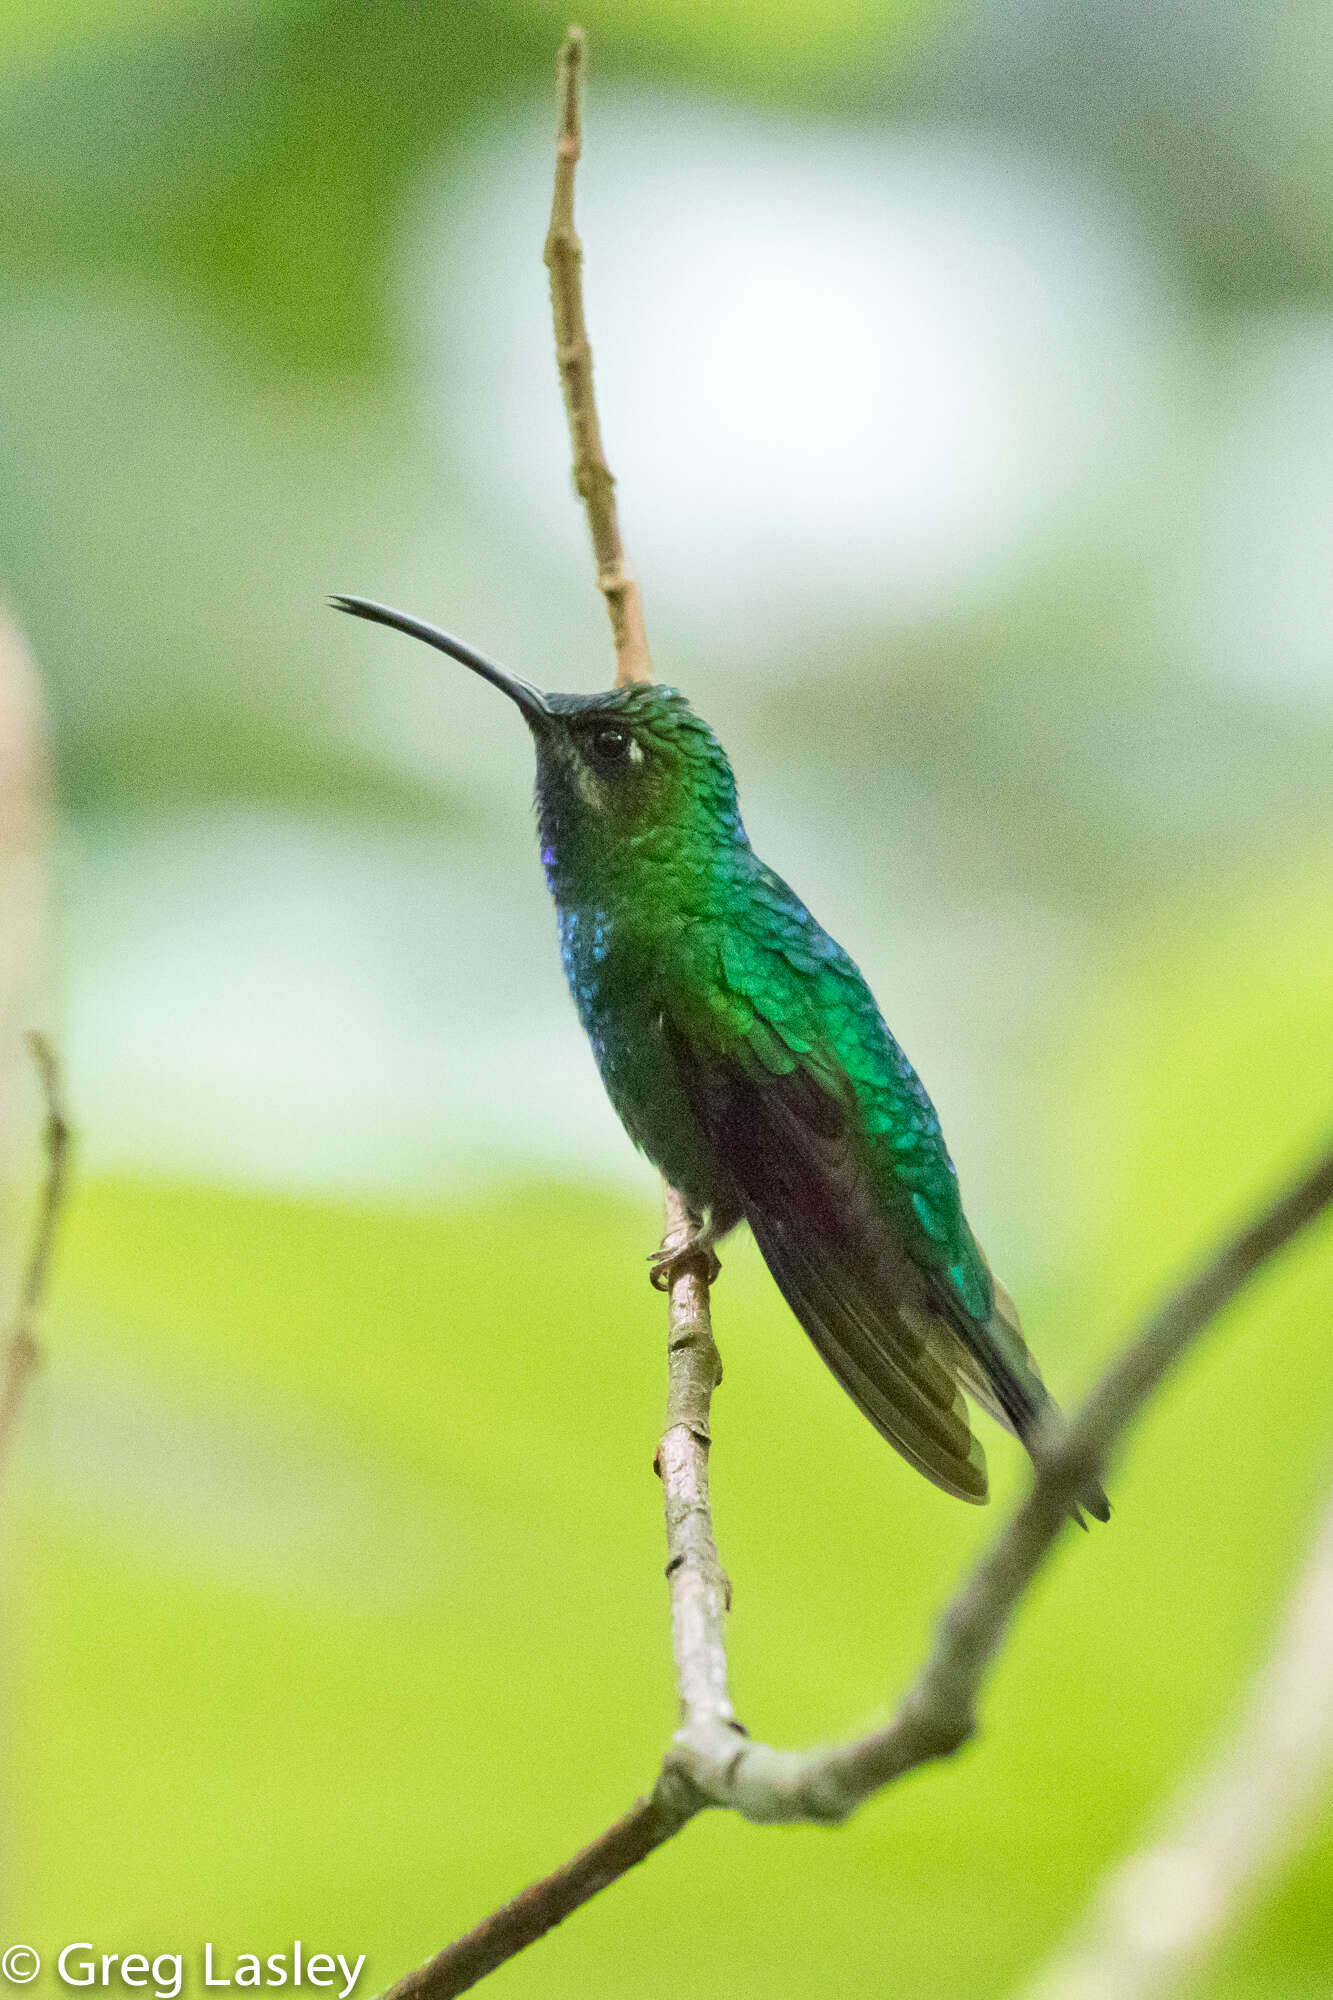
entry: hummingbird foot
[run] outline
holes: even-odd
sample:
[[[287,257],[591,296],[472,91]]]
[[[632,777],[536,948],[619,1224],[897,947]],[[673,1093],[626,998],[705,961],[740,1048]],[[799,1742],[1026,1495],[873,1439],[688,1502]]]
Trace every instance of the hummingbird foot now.
[[[713,1246],[717,1232],[713,1224],[699,1224],[684,1241],[671,1244],[664,1242],[650,1257],[650,1281],[656,1290],[665,1292],[688,1264],[702,1257],[705,1261],[707,1283],[711,1286],[720,1274],[721,1264]]]

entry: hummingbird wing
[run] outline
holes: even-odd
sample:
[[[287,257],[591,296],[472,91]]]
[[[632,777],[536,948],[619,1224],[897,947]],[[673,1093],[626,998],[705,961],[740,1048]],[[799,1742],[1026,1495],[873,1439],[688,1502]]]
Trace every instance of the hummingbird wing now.
[[[879,1433],[935,1484],[961,1498],[980,1503],[988,1494],[985,1459],[954,1375],[918,1314],[900,1312],[880,1266],[878,1221],[868,1201],[864,1179],[848,1143],[845,1109],[803,1068],[763,1084],[723,1064],[697,1064],[692,1087],[716,1149],[743,1202],[745,1214],[771,1274],[824,1361]]]
[[[687,1090],[775,1280],[821,1356],[876,1429],[936,1485],[962,1498],[981,1503],[988,1493],[984,1452],[972,1433],[965,1402],[927,1311],[898,1309],[920,1291],[898,1237],[921,1229],[907,1200],[898,1232],[887,1224],[858,1118],[855,1088],[808,977],[824,968],[791,964],[773,935],[757,940],[732,926],[694,926],[681,946],[663,1020]]]
[[[987,1491],[984,1453],[971,1432],[963,1388],[1030,1446],[1053,1409],[1007,1298],[996,1286],[962,1212],[955,1173],[932,1104],[885,1024],[858,969],[781,880],[759,864],[745,919],[691,926],[680,981],[671,981],[665,1021],[687,1089],[775,1280],[826,1363],[879,1432],[935,1483],[961,1498],[981,1502]]]

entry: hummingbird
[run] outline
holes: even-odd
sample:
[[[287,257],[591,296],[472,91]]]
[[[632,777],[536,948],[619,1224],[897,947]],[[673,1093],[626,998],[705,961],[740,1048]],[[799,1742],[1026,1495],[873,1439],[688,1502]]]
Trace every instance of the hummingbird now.
[[[634,683],[593,695],[545,693],[437,627],[367,599],[335,596],[335,608],[415,636],[450,656],[509,697],[530,729],[536,752],[536,808],[542,865],[556,908],[563,969],[609,1098],[630,1138],[686,1200],[696,1224],[687,1241],[656,1253],[651,1276],[664,1287],[684,1262],[701,1257],[716,1278],[716,1244],[744,1220],[788,1305],[830,1370],[874,1428],[937,1487],[967,1502],[984,1503],[989,1488],[983,1446],[972,1430],[968,1397],[1017,1437],[1036,1460],[1062,1422],[1025,1342],[1014,1303],[993,1274],[963,1212],[957,1177],[934,1106],[855,964],[785,881],[757,857],[744,830],[731,763],[711,728],[674,687]],[[1091,1484],[1080,1503],[1099,1520],[1110,1516],[1102,1488]]]

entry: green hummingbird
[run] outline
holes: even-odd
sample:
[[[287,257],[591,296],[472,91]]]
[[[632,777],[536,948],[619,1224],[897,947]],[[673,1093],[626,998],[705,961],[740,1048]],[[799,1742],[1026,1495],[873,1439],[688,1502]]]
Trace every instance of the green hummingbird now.
[[[744,1219],[784,1297],[826,1364],[877,1431],[934,1484],[969,1503],[987,1499],[987,1464],[964,1398],[971,1397],[1036,1454],[1059,1427],[1060,1417],[1023,1339],[1015,1306],[992,1273],[963,1213],[956,1174],[935,1109],[853,961],[749,843],[728,758],[709,726],[674,688],[636,683],[593,695],[545,694],[437,628],[369,600],[338,596],[336,608],[424,639],[498,688],[518,707],[535,740],[540,854],[556,909],[564,971],[609,1097],[629,1136],[687,1201],[699,1223],[687,1243],[654,1259],[654,1281],[664,1286],[684,1260],[702,1255],[716,1277],[714,1244]],[[1082,1504],[1100,1520],[1110,1513],[1101,1487],[1091,1486]]]

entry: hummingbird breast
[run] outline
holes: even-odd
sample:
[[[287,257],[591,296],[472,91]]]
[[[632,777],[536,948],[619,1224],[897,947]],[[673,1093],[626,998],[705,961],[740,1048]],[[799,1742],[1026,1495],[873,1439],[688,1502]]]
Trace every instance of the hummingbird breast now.
[[[610,1101],[631,1140],[700,1213],[724,1204],[728,1179],[696,1111],[665,1028],[661,943],[626,925],[604,908],[557,905],[562,962],[570,990]]]

